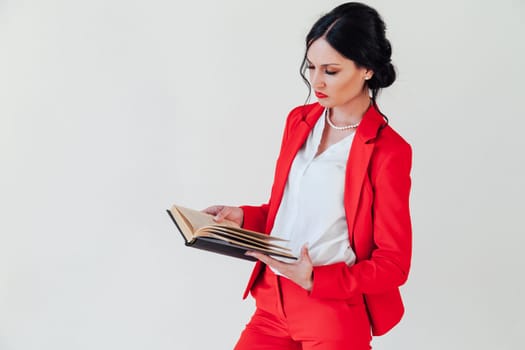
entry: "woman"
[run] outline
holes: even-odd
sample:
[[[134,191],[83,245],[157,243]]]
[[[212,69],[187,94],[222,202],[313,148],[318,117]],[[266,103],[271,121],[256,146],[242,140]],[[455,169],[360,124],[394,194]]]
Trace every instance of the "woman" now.
[[[219,221],[229,219],[248,229],[264,232],[289,240],[289,246],[299,257],[297,261],[281,260],[255,252],[246,253],[258,259],[244,296],[251,292],[255,299],[257,308],[236,345],[236,350],[279,349],[370,349],[371,336],[384,334],[399,322],[404,310],[398,287],[407,280],[411,254],[411,225],[409,211],[411,148],[388,124],[388,120],[378,109],[376,101],[379,90],[392,84],[396,77],[391,61],[391,47],[385,36],[385,25],[375,10],[361,3],[347,3],[337,7],[316,22],[307,36],[302,75],[310,89],[314,89],[318,102],[298,107],[291,111],[287,120],[269,203],[261,206],[216,206],[204,209]],[[309,82],[303,74],[307,69],[309,73]]]

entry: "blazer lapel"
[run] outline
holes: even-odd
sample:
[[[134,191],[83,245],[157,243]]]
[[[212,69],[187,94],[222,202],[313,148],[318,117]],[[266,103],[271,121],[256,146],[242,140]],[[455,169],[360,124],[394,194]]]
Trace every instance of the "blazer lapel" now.
[[[365,114],[358,128],[349,153],[346,172],[346,181],[344,198],[345,210],[347,218],[349,239],[350,244],[353,246],[354,231],[355,221],[364,179],[368,172],[368,168],[375,144],[374,142],[380,128],[385,122],[382,116],[378,111],[375,106],[371,106]]]
[[[272,202],[269,209],[266,232],[270,233],[273,227],[278,208],[279,208],[287,181],[291,166],[296,155],[306,140],[310,132],[321,115],[324,109],[325,108],[318,104],[301,120],[293,130],[290,130],[291,134],[284,145],[277,163],[276,168],[275,180],[273,185],[271,198]]]

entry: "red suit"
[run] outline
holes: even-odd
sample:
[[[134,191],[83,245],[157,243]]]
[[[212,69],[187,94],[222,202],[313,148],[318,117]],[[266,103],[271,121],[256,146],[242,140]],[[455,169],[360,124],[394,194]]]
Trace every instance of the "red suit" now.
[[[410,174],[412,153],[409,144],[389,126],[375,106],[370,106],[356,131],[349,155],[346,173],[344,203],[348,225],[349,241],[356,255],[356,264],[349,266],[342,262],[324,266],[315,266],[313,270],[313,288],[308,297],[326,301],[363,299],[373,335],[383,335],[400,321],[404,310],[399,288],[407,279],[410,266],[412,236],[409,210]],[[270,234],[281,201],[291,165],[297,153],[325,108],[316,103],[298,107],[291,111],[288,117],[276,166],[274,182],[268,204],[257,206],[243,206],[245,228]],[[264,265],[257,261],[244,294],[244,298],[264,278],[259,278]]]

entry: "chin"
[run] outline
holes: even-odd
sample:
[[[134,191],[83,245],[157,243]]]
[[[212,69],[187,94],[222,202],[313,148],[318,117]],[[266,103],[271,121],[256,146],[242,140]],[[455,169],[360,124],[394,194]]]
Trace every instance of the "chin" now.
[[[324,99],[318,99],[318,103],[322,106],[326,108],[330,108],[333,107],[333,103],[332,105],[329,101],[327,101]]]

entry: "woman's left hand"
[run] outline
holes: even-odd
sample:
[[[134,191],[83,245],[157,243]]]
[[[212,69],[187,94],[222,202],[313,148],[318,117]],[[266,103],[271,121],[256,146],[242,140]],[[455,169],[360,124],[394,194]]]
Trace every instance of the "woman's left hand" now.
[[[313,284],[313,264],[308,252],[308,249],[305,244],[301,249],[300,257],[296,262],[290,263],[283,262],[261,253],[253,251],[246,252],[245,254],[256,258],[267,265],[278,271],[283,275],[305,289],[311,291]]]

